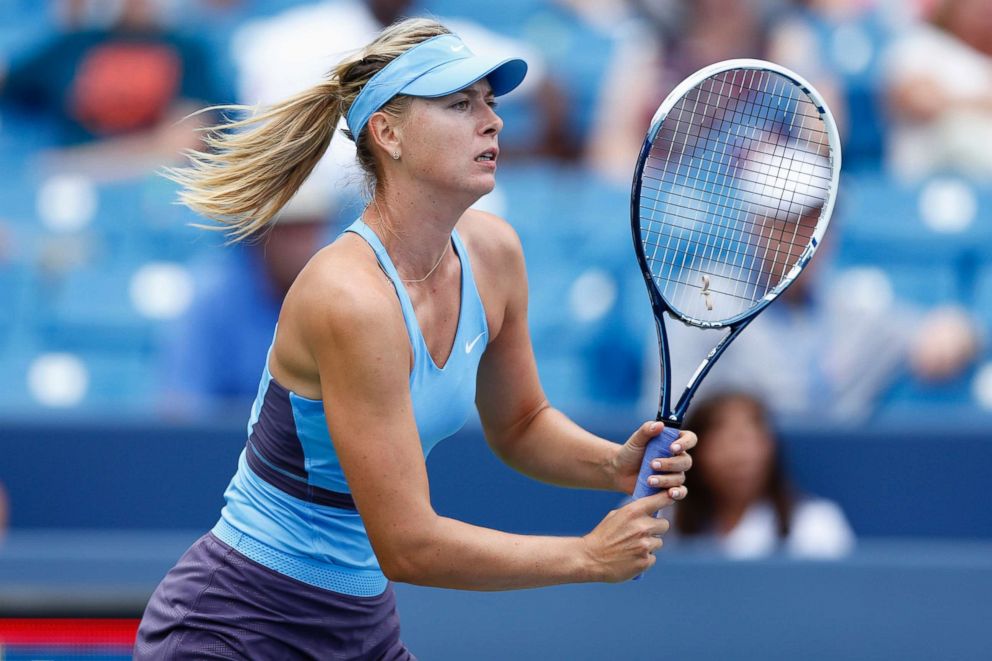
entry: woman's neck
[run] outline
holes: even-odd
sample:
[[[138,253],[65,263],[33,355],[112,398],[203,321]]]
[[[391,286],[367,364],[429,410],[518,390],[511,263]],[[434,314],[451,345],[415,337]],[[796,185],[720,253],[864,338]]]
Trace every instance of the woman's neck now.
[[[406,280],[418,280],[430,272],[447,256],[452,231],[468,206],[440,198],[423,195],[402,195],[395,191],[383,190],[377,192],[363,214],[364,221],[377,233],[401,277]]]

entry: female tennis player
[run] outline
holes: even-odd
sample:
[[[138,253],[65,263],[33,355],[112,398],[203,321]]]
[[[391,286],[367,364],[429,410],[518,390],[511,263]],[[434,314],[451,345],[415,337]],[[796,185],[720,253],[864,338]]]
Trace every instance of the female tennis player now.
[[[135,659],[218,658],[413,659],[401,642],[391,581],[470,590],[505,590],[574,582],[627,580],[651,567],[669,522],[654,517],[658,510],[685,495],[684,478],[696,436],[683,431],[673,457],[656,465],[658,493],[612,512],[586,536],[571,538],[507,534],[438,516],[431,506],[424,458],[434,445],[460,428],[476,405],[489,443],[505,462],[533,478],[565,486],[632,493],[646,442],[661,431],[661,423],[646,422],[622,445],[589,434],[548,405],[539,383],[528,334],[526,276],[520,243],[507,222],[468,207],[493,188],[501,126],[492,100],[518,86],[527,71],[522,59],[494,60],[474,55],[457,36],[431,20],[408,20],[386,29],[360,53],[340,64],[324,82],[257,117],[229,124],[212,134],[209,153],[194,154],[191,167],[173,174],[185,187],[183,201],[241,238],[254,234],[272,220],[323,155],[342,114],[372,187],[369,205],[357,221],[309,262],[286,296],[248,426],[248,439],[218,524],[191,547],[161,583],[148,604],[138,634]]]

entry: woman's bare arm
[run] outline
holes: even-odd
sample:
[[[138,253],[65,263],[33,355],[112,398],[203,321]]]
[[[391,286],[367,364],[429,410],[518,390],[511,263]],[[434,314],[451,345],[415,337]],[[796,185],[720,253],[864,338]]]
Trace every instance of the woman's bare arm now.
[[[629,458],[624,445],[606,440],[586,431],[550,405],[540,384],[530,339],[527,320],[528,288],[522,248],[516,234],[506,222],[490,215],[482,221],[486,223],[485,239],[489,245],[482,252],[491,267],[498,264],[499,288],[489,299],[506,302],[498,329],[487,347],[480,364],[477,382],[477,405],[487,440],[494,451],[504,462],[522,473],[541,481],[568,487],[607,490],[630,493],[633,488],[633,478],[625,468]],[[679,486],[685,478],[681,473],[689,467],[688,456],[665,460],[664,470],[670,473],[659,486],[665,488]],[[643,444],[652,434],[647,427],[641,427],[627,443],[637,444],[643,454]],[[685,444],[688,450],[694,439]]]
[[[336,273],[331,268],[316,276],[312,269],[296,287],[308,300],[297,308],[309,310],[301,327],[318,366],[329,431],[356,504],[384,573],[392,580],[452,588],[490,590],[524,588],[572,582],[619,579],[654,562],[652,554],[667,523],[655,521],[646,510],[670,501],[664,493],[657,502],[623,510],[613,516],[612,528],[587,537],[542,537],[507,534],[439,516],[431,506],[424,457],[415,423],[409,389],[409,342],[393,292],[372,273]]]

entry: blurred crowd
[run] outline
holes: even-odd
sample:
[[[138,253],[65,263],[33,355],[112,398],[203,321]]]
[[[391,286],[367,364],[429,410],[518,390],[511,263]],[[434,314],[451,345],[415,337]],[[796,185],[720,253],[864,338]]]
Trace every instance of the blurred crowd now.
[[[0,9],[0,148],[7,181],[0,183],[0,298],[21,316],[0,326],[0,365],[21,376],[15,393],[0,396],[3,411],[98,406],[114,409],[140,391],[138,409],[179,417],[229,410],[242,414],[254,396],[283,293],[311,254],[361,209],[361,189],[349,141],[339,140],[269,234],[241,247],[224,247],[208,233],[184,231],[195,219],[169,206],[175,191],[155,172],[183,163],[182,151],[200,145],[199,131],[230,110],[195,112],[211,104],[269,105],[319,81],[343,53],[361,46],[378,30],[403,16],[430,13],[461,35],[474,50],[521,55],[531,64],[527,81],[501,108],[506,121],[500,161],[511,183],[479,202],[519,225],[530,263],[536,353],[551,399],[567,410],[647,411],[657,394],[657,357],[647,303],[629,252],[624,195],[647,125],[657,105],[682,78],[705,65],[730,58],[767,58],[793,69],[821,90],[838,121],[844,148],[844,184],[856,193],[886,182],[875,207],[842,194],[834,236],[812,270],[732,348],[706,381],[713,390],[731,385],[755,394],[778,416],[817,422],[864,422],[900,389],[960,406],[992,408],[992,375],[985,342],[992,303],[992,262],[972,237],[992,234],[992,7],[987,0],[513,0],[472,4],[450,0],[57,0],[44,3],[15,2]],[[934,268],[917,285],[912,275],[887,286],[871,262],[890,266],[889,238],[901,239],[917,210],[898,195],[914,198],[922,190],[934,201],[920,223],[936,218],[940,250],[932,252],[923,232],[896,269]],[[577,219],[553,187],[564,178],[603,192],[604,203],[577,210],[597,217]],[[672,339],[678,370],[692,370],[716,339],[687,330]],[[584,246],[581,229],[607,223],[619,229],[607,255]],[[561,271],[580,254],[590,262],[558,291]],[[106,320],[129,306],[153,321],[150,325]],[[580,342],[562,344],[551,330],[584,325]],[[154,374],[124,392],[114,389],[132,369]],[[123,302],[107,302],[101,288],[118,283]],[[950,247],[946,236],[959,230],[966,239]],[[864,267],[845,279],[840,266]],[[850,259],[851,244],[869,254]],[[935,291],[945,272],[952,284]],[[549,250],[543,243],[572,242]]]

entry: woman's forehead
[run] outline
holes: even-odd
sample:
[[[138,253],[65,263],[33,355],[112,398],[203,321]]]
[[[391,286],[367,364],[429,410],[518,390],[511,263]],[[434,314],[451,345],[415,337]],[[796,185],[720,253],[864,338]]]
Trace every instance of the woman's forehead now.
[[[469,97],[476,96],[485,99],[491,97],[493,94],[491,86],[488,81],[482,79],[465,88],[444,96],[436,97],[412,97],[414,107],[419,106],[427,107],[442,104],[455,97],[468,95]]]
[[[461,93],[476,94],[484,96],[488,96],[493,94],[491,85],[487,79],[483,78],[467,87],[452,93],[452,95]]]

